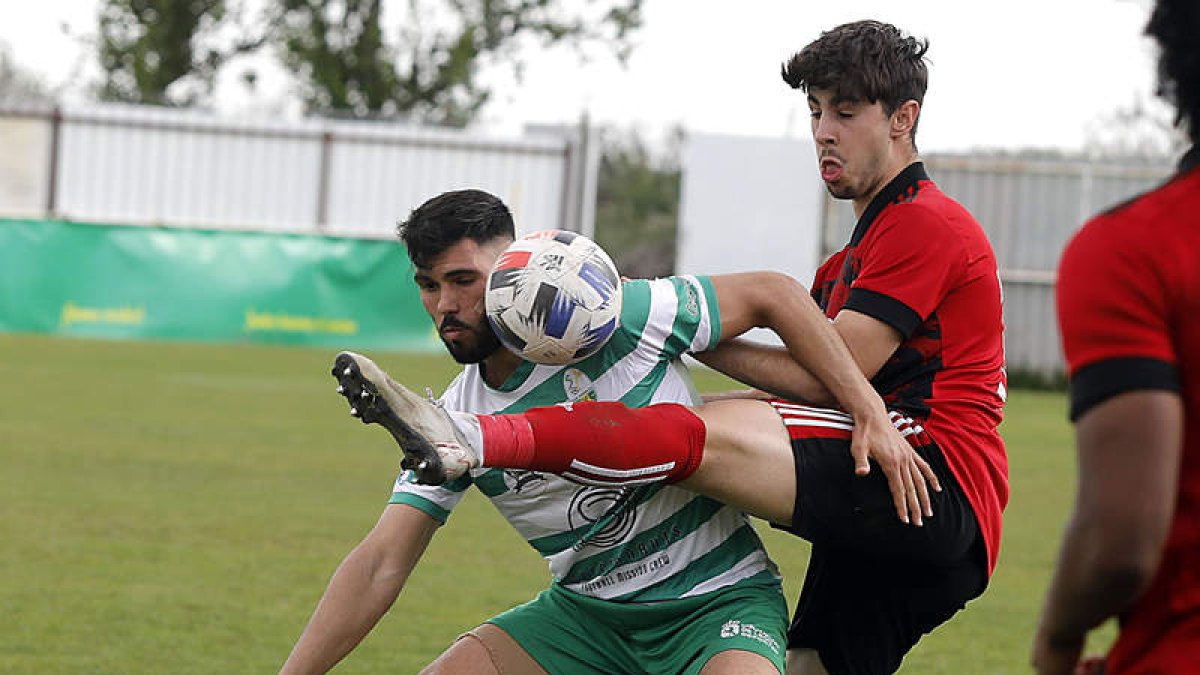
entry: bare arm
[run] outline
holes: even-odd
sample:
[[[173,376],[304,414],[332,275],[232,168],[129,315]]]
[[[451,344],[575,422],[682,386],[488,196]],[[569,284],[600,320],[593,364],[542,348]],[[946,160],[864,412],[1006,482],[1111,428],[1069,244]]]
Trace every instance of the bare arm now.
[[[1034,646],[1033,662],[1039,673],[1071,673],[1077,663],[1087,632],[1131,605],[1147,587],[1157,570],[1175,508],[1182,451],[1183,410],[1179,395],[1164,391],[1137,391],[1118,395],[1086,412],[1077,422],[1079,481],[1075,510],[1065,533],[1053,581],[1049,589]]]
[[[438,522],[418,509],[405,505],[388,505],[374,528],[355,549],[350,552],[335,572],[313,615],[280,672],[290,674],[327,672],[364,638],[396,600],[410,573],[422,555],[438,526]]]
[[[866,380],[856,352],[870,353],[883,350],[870,346],[867,340],[855,340],[864,344],[854,345],[840,334],[846,329],[857,339],[864,332],[863,322],[871,322],[891,331],[887,354],[874,365],[871,375],[879,368],[899,343],[899,335],[882,323],[854,312],[842,312],[834,323],[835,331],[802,284],[787,275],[770,271],[712,276],[720,310],[723,336],[727,339],[740,335],[753,328],[769,328],[779,335],[785,346],[775,358],[758,365],[743,362],[747,383],[768,391],[777,392],[784,389],[788,377],[795,376],[810,394],[816,394],[818,386],[823,396],[804,400],[836,400],[851,413],[875,410],[879,397]],[[780,387],[764,387],[753,381],[756,374]],[[709,364],[708,356],[700,353],[696,357]],[[854,315],[845,320],[842,315]]]
[[[758,344],[745,340],[724,341],[716,350],[693,355],[698,360],[730,377],[781,397],[821,405],[833,405],[837,401],[819,378],[795,360],[785,347]],[[872,378],[888,360],[902,341],[902,336],[889,325],[853,310],[844,310],[835,318],[833,325],[846,344],[866,379]]]
[[[900,344],[900,334],[882,322],[853,311],[841,312],[832,326],[801,283],[784,274],[768,272],[712,276],[721,318],[722,336],[729,339],[756,327],[770,328],[780,336],[793,363],[784,371],[803,381],[815,381],[855,419],[855,429],[851,449],[859,476],[870,472],[868,457],[874,457],[889,480],[898,515],[907,523],[911,517],[920,525],[923,515],[931,515],[927,484],[940,489],[935,473],[893,428],[882,400],[864,376],[864,370],[874,375]]]

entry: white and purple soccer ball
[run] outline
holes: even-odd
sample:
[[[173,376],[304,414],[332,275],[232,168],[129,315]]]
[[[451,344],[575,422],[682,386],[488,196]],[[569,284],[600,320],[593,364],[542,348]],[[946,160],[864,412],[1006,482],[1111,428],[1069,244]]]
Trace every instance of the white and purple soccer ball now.
[[[617,330],[622,302],[621,280],[613,261],[600,246],[585,236],[561,230],[545,230],[531,233],[513,242],[498,259],[488,278],[485,304],[487,317],[496,335],[506,347],[524,359],[544,364],[564,365],[580,361],[600,350]]]

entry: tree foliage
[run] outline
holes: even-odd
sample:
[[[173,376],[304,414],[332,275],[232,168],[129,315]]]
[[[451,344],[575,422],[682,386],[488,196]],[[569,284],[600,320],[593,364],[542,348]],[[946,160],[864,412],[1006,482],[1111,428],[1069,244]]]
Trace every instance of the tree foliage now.
[[[398,0],[392,9],[403,7],[394,43],[385,39],[382,0],[283,0],[280,42],[287,67],[300,80],[301,94],[309,111],[357,116],[404,114],[419,121],[458,126],[468,123],[491,97],[491,87],[480,79],[481,69],[504,63],[520,76],[528,49],[568,43],[579,51],[597,43],[612,49],[621,60],[629,55],[631,34],[641,25],[640,0]]]
[[[18,104],[23,105],[49,103],[53,97],[48,87],[35,75],[18,64],[12,56],[11,51],[6,43],[0,42],[0,105]]]
[[[505,67],[520,77],[529,52],[565,44],[582,54],[599,45],[624,60],[631,50],[630,36],[641,26],[641,0],[393,0],[385,5],[384,0],[257,0],[264,10],[252,26],[241,21],[251,0],[101,0],[96,48],[105,77],[98,91],[102,100],[188,106],[210,97],[216,73],[233,56],[269,46],[296,82],[298,93],[310,113],[363,117],[404,115],[418,121],[459,126],[469,123],[490,98],[491,88],[480,74],[489,67]]]
[[[1085,151],[1092,157],[1161,160],[1182,154],[1187,145],[1185,134],[1174,123],[1171,108],[1162,102],[1135,97],[1126,105],[1119,106],[1110,113],[1100,117],[1089,124]]]
[[[673,274],[675,263],[675,248],[680,190],[679,143],[683,133],[678,128],[674,131],[663,149],[656,152],[637,132],[617,132],[610,129],[604,134],[598,175],[595,238],[612,256],[622,274],[629,277],[655,277]]]
[[[233,24],[241,17],[242,4],[236,5],[232,13],[225,0],[102,0],[98,15],[97,53],[105,77],[98,90],[100,100],[164,105],[192,105],[210,95],[217,70],[233,55],[255,50],[265,43],[272,31],[269,21],[253,31]],[[222,32],[236,33],[222,45]]]

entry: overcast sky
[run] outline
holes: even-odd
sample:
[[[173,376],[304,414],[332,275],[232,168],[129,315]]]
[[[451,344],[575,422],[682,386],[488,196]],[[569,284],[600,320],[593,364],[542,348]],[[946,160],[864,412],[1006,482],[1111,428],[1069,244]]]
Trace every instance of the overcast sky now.
[[[1148,12],[1146,0],[1008,0],[1002,3],[980,3],[961,0],[847,0],[817,3],[799,0],[645,0],[645,23],[629,66],[623,70],[610,58],[598,58],[587,64],[562,53],[531,59],[522,84],[506,82],[485,116],[495,126],[574,121],[586,110],[595,121],[638,126],[651,133],[678,122],[687,130],[757,136],[808,135],[807,110],[802,96],[786,87],[778,76],[780,62],[833,25],[862,18],[879,18],[930,41],[930,83],[918,138],[923,151],[963,150],[978,146],[1079,148],[1107,115],[1153,93],[1154,46],[1141,35]],[[76,34],[94,33],[97,0],[0,1],[0,40],[8,43],[17,62],[70,92],[96,72],[77,42],[62,31],[63,24]],[[219,89],[219,107],[230,112],[261,110],[283,94],[285,83],[267,76],[257,99],[249,98],[232,72]]]

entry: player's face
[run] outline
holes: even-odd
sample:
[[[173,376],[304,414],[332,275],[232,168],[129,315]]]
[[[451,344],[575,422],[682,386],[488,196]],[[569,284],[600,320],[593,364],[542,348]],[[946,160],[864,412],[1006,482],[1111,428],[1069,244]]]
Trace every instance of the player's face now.
[[[418,268],[414,276],[425,309],[432,319],[440,338],[454,359],[460,363],[480,363],[502,346],[486,321],[484,302],[487,278],[494,261],[511,241],[501,238],[482,244],[464,238],[433,259],[428,267]]]
[[[856,206],[865,207],[870,200],[891,178],[889,161],[892,138],[892,122],[879,102],[871,103],[838,99],[831,90],[810,89],[808,98],[813,136],[816,146],[821,178],[834,198],[854,200]]]

